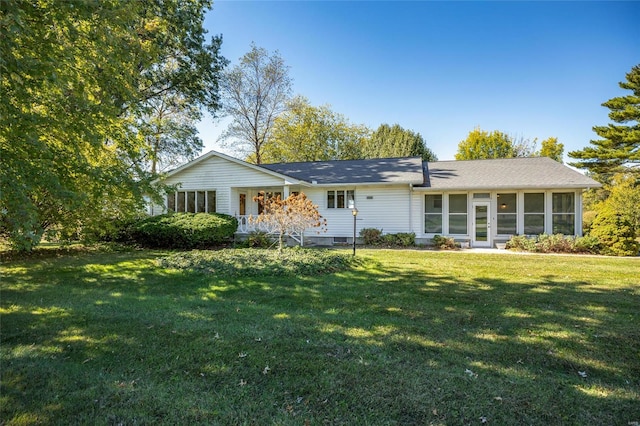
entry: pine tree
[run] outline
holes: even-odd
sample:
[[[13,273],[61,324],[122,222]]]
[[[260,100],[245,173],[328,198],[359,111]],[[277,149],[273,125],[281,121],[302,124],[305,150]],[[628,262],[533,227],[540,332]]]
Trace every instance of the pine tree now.
[[[594,126],[593,131],[603,139],[592,140],[590,146],[578,151],[571,151],[568,156],[580,160],[569,164],[579,168],[587,169],[593,177],[605,183],[609,181],[615,173],[623,171],[629,166],[629,170],[640,171],[637,166],[640,162],[640,65],[635,65],[626,76],[626,82],[619,82],[621,88],[632,91],[632,94],[613,98],[601,105],[611,110],[609,117],[615,124],[611,123],[606,126]]]

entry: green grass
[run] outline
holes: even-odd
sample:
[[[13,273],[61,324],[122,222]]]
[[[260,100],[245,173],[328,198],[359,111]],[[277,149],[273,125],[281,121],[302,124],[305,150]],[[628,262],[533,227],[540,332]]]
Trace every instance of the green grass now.
[[[165,252],[77,253],[5,261],[2,267],[1,298],[1,355],[0,424],[326,424],[482,424],[482,418],[491,424],[634,424],[640,421],[640,267],[639,259],[387,250],[362,250],[357,253],[368,261],[346,272],[299,277],[289,275],[265,277],[222,276],[162,268],[157,261]]]

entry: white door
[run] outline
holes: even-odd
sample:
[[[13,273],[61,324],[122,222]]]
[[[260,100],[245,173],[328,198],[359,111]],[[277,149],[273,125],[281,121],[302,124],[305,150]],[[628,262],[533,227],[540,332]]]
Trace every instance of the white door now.
[[[472,247],[491,247],[491,239],[490,202],[475,202],[473,205],[473,222]]]

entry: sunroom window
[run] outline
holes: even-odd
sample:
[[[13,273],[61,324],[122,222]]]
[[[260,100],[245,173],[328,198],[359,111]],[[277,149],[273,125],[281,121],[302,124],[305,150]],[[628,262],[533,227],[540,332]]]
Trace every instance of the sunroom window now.
[[[545,193],[524,193],[524,234],[529,235],[539,235],[544,233],[545,221]]]
[[[442,233],[442,195],[438,194],[436,195],[425,195],[425,233]]]
[[[498,196],[497,230],[497,234],[502,235],[512,235],[517,233],[517,218],[516,193],[499,193]]]
[[[552,193],[552,231],[554,234],[575,235],[575,193]]]
[[[467,194],[449,194],[449,234],[454,235],[467,235]]]

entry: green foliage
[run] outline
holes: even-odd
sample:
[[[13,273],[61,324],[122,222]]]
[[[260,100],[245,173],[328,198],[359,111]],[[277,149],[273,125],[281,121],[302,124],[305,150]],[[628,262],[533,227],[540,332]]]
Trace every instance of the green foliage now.
[[[329,106],[313,107],[306,98],[298,96],[287,103],[287,110],[275,119],[270,137],[263,146],[262,157],[262,162],[267,163],[358,159],[362,158],[361,149],[362,143],[369,136],[370,131],[366,126],[350,124],[346,117],[331,110]]]
[[[626,76],[626,82],[619,82],[621,89],[630,90],[631,94],[625,96],[615,97],[601,105],[610,109],[609,117],[615,124],[610,124],[606,126],[596,126],[592,129],[601,139],[589,141],[591,145],[581,150],[569,152],[569,156],[578,160],[570,164],[579,168],[587,169],[591,176],[603,183],[609,182],[614,175],[622,171],[633,171],[635,168],[624,168],[625,165],[640,164],[640,65],[635,65]]]
[[[362,147],[362,154],[363,158],[383,158],[406,157],[420,157],[425,161],[437,161],[437,157],[433,151],[428,148],[422,136],[418,133],[403,128],[397,124],[390,126],[387,124],[381,124],[371,137],[366,139]]]
[[[129,238],[135,243],[145,247],[162,248],[179,248],[188,249],[202,247],[211,247],[230,241],[236,232],[238,224],[237,219],[231,216],[217,213],[173,213],[149,217],[139,222],[131,227]]]
[[[252,231],[247,235],[246,243],[248,248],[269,248],[275,244],[274,239],[269,233],[261,231]]]
[[[563,162],[564,146],[562,143],[559,143],[557,137],[551,137],[542,141],[541,148],[539,154],[542,157],[548,157],[553,159],[561,163]]]
[[[415,246],[415,233],[407,233],[383,234],[383,230],[374,228],[362,228],[359,234],[365,245],[391,247],[408,247]]]
[[[432,239],[432,243],[434,247],[441,249],[448,250],[454,250],[459,248],[459,244],[455,242],[454,238],[439,235],[435,235]]]
[[[280,253],[274,250],[256,249],[230,249],[211,251],[195,251],[174,253],[162,258],[158,262],[161,267],[187,270],[211,274],[218,276],[249,277],[280,276],[313,276],[347,270],[359,261],[352,256],[344,253],[328,250],[295,247],[285,249]]]
[[[604,189],[609,193],[608,197],[603,201],[596,205],[596,211],[611,210],[620,214],[628,221],[635,230],[638,236],[640,236],[640,177],[636,174],[631,172],[615,174],[611,179],[610,184],[604,185]]]
[[[621,256],[637,256],[640,248],[640,244],[636,239],[636,232],[631,223],[623,215],[616,211],[609,208],[605,208],[599,212],[592,224],[590,235],[599,240],[602,254]]]
[[[506,134],[496,130],[491,132],[483,131],[479,127],[470,132],[466,139],[460,142],[458,146],[458,150],[454,157],[457,160],[496,159],[497,158],[510,158],[515,156],[514,150],[511,137]]]
[[[80,228],[99,228],[110,218],[118,215],[124,218],[134,216],[143,208],[145,195],[155,195],[158,189],[147,170],[144,157],[147,146],[139,134],[140,119],[151,101],[162,93],[179,94],[188,104],[207,107],[212,113],[218,106],[217,76],[225,62],[219,55],[220,37],[214,37],[208,45],[205,41],[203,23],[205,10],[211,5],[209,1],[150,0],[145,2],[131,1],[56,2],[38,1],[0,2],[2,21],[0,51],[0,156],[0,233],[9,239],[15,249],[29,250],[39,243],[45,231],[50,228],[70,236]],[[179,66],[170,68],[162,65],[174,60]]]
[[[383,232],[381,229],[371,228],[364,228],[360,230],[359,234],[363,241],[364,245],[370,245],[375,246],[380,244]]]
[[[581,253],[600,254],[602,247],[600,240],[590,235],[581,237],[567,236],[560,234],[554,234],[552,235],[544,234],[534,237],[529,237],[522,235],[512,237],[507,243],[506,248],[515,250],[542,253]]]

